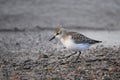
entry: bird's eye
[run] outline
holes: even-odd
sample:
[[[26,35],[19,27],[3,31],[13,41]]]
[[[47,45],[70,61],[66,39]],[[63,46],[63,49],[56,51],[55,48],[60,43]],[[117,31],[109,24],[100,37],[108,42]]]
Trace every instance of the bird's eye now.
[[[61,34],[59,33],[55,34],[57,35]]]

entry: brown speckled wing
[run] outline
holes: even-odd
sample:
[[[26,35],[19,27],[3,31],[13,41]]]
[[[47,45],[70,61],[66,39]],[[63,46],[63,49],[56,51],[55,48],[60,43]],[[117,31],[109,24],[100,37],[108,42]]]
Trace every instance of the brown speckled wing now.
[[[87,37],[79,33],[75,32],[68,32],[67,35],[72,35],[72,39],[76,39],[73,41],[78,44],[81,43],[87,43],[91,44],[100,43],[101,41],[94,40]]]

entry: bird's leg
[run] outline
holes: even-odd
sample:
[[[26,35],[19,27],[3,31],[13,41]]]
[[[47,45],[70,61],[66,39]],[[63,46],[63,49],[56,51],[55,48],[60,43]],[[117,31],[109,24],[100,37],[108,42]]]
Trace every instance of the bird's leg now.
[[[63,59],[68,58],[78,53],[76,52],[74,52],[74,53],[64,57],[58,59]]]
[[[64,58],[68,58],[78,53],[76,52],[74,53],[69,55]]]
[[[81,51],[79,51],[79,53],[76,59],[76,62],[78,60],[81,54]]]

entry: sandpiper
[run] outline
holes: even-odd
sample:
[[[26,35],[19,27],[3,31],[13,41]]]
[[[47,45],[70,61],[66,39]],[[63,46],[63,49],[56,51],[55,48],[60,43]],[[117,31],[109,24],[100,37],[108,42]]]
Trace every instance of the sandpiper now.
[[[55,38],[61,39],[60,40],[64,46],[64,47],[68,49],[76,51],[75,52],[75,53],[68,56],[66,57],[69,57],[77,53],[78,51],[79,53],[78,58],[80,55],[82,50],[86,50],[89,49],[90,46],[96,43],[99,43],[103,41],[94,40],[83,35],[77,32],[67,32],[65,29],[61,28],[56,28],[54,32],[54,35],[49,41],[53,40]]]

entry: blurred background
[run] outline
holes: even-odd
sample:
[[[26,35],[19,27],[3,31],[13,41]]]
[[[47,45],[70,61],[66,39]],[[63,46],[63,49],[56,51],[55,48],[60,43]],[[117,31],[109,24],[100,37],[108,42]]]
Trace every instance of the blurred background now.
[[[120,28],[120,0],[0,0],[0,29],[10,29],[14,28],[23,29],[35,28],[37,26],[49,28],[52,27],[56,27],[57,25],[68,26],[74,26],[81,27],[87,29],[91,29],[110,30],[119,30]]]

